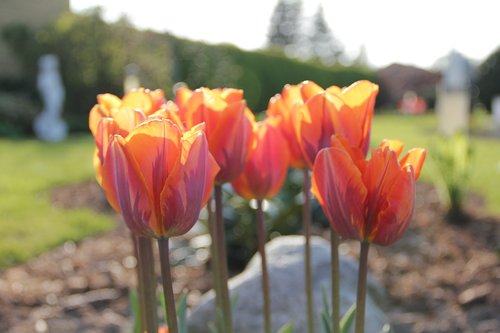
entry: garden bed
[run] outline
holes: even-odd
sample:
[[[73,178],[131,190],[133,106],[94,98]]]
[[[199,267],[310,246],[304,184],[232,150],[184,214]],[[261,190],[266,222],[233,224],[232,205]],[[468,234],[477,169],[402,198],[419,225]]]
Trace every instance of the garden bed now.
[[[390,247],[373,246],[370,251],[369,265],[371,271],[387,288],[389,298],[383,306],[397,332],[472,332],[477,333],[500,332],[500,262],[499,255],[500,233],[500,219],[486,216],[480,196],[469,196],[466,207],[469,219],[462,225],[455,225],[444,222],[444,214],[439,205],[435,191],[430,185],[419,184],[414,219],[402,240]],[[25,264],[9,268],[0,273],[0,332],[129,332],[132,324],[127,289],[135,283],[134,261],[127,231],[117,219],[118,227],[114,231],[86,239],[78,243],[67,242],[62,246],[46,253]],[[201,294],[211,287],[211,278],[205,260],[191,260],[189,264],[176,266],[174,270],[174,291],[190,290],[189,304],[196,304]],[[53,203],[60,207],[91,206],[110,213],[109,208],[98,204],[104,197],[95,183],[86,183],[81,185],[62,188],[53,193]],[[357,242],[345,242],[340,249],[344,254],[356,256],[359,250]],[[174,246],[181,249],[189,243],[189,239],[179,239]],[[195,257],[192,252],[185,252]]]

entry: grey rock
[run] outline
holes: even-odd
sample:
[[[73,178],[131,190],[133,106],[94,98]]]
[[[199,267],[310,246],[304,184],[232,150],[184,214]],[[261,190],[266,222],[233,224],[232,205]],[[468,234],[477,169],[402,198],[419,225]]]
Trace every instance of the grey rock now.
[[[304,240],[303,236],[286,236],[276,238],[266,245],[266,251],[268,258],[268,267],[270,279],[273,333],[285,324],[291,322],[294,328],[294,332],[302,333],[307,331],[307,319],[305,314],[306,300],[304,289],[304,262],[303,258]],[[230,294],[233,301],[233,312],[234,332],[239,333],[259,333],[263,331],[260,256],[256,253],[243,272],[229,281]],[[329,242],[319,237],[312,237],[311,244],[313,280],[313,288],[316,317],[316,331],[321,332],[319,316],[322,310],[322,298],[323,288],[330,296],[330,247]],[[368,282],[368,293],[366,303],[366,318],[365,333],[377,333],[387,329],[387,319],[381,310],[375,303],[375,299],[384,294],[383,287],[369,275]],[[341,314],[345,313],[350,306],[355,303],[356,297],[357,275],[358,265],[357,261],[349,257],[341,256]],[[202,297],[199,305],[194,308],[188,319],[189,333],[203,333],[208,332],[207,324],[214,321],[214,292],[210,291]]]

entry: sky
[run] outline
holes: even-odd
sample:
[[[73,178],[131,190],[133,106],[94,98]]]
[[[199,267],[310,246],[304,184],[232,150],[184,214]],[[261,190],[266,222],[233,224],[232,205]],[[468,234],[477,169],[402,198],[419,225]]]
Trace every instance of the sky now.
[[[303,0],[305,15],[313,14],[319,3],[323,6],[325,17],[335,38],[341,42],[347,55],[352,58],[359,54],[360,48],[364,47],[369,64],[374,67],[382,67],[395,62],[427,68],[431,68],[452,50],[456,50],[475,62],[480,62],[500,46],[500,0],[415,0],[411,1],[403,0]],[[266,43],[271,15],[278,0],[162,0],[125,1],[121,0],[69,0],[72,10],[78,13],[95,6],[102,6],[105,20],[113,21],[125,14],[137,28],[169,32],[180,37],[212,43],[230,43],[246,50],[255,50],[263,47]]]

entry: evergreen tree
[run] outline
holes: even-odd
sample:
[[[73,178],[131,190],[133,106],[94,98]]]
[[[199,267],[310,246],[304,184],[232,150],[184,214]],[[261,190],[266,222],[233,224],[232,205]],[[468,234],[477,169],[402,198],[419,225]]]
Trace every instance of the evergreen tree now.
[[[325,19],[324,14],[323,7],[319,4],[318,9],[313,18],[312,27],[312,32],[310,35],[310,49],[313,54],[313,57],[318,59],[325,63],[333,63],[339,60],[339,59],[343,54],[343,48],[339,41],[335,39]]]
[[[367,53],[365,45],[361,45],[357,57],[353,60],[353,64],[357,66],[364,67],[368,67],[369,65]]]
[[[299,38],[301,18],[302,4],[301,0],[279,0],[274,10],[271,20],[268,36],[268,48],[274,48],[283,49],[287,46],[295,44]]]

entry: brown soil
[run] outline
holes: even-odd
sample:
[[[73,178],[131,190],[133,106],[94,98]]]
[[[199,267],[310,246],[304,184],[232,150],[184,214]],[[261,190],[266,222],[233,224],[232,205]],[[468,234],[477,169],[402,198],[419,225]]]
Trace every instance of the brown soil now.
[[[468,219],[461,225],[446,224],[433,187],[419,184],[414,220],[402,240],[390,247],[371,246],[369,260],[371,272],[387,287],[388,299],[384,307],[397,333],[416,332],[500,332],[500,220],[485,216],[480,198],[472,195],[467,202]],[[27,263],[0,272],[0,332],[14,333],[37,332],[129,332],[132,324],[127,290],[135,284],[134,260],[129,235],[118,220],[119,227],[111,232],[76,243],[70,242]],[[201,294],[210,288],[211,280],[204,257],[195,252],[190,252],[186,255],[196,259],[174,267],[174,291],[190,290],[189,304],[195,304]],[[93,182],[59,189],[53,193],[53,204],[64,207],[90,206],[111,213],[98,186]],[[340,248],[342,252],[354,256],[358,255],[358,243],[345,241]],[[184,238],[176,242],[181,262],[190,239]]]

